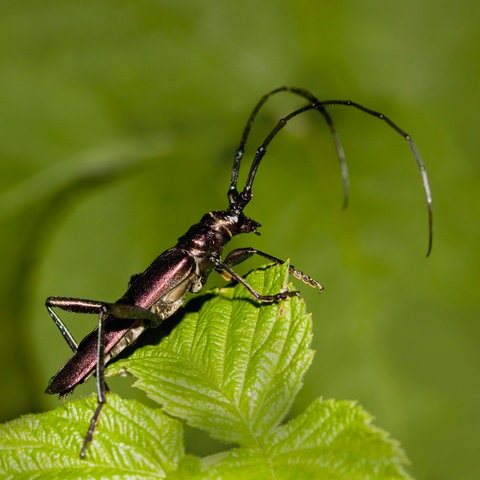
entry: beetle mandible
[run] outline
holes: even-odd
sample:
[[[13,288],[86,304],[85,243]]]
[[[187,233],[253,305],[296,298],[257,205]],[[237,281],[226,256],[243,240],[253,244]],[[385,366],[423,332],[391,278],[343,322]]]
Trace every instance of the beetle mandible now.
[[[283,260],[251,247],[234,249],[222,261],[221,256],[225,246],[233,237],[242,233],[257,233],[260,224],[242,213],[252,198],[252,188],[258,168],[272,140],[294,117],[311,110],[317,111],[324,117],[334,140],[341,168],[344,193],[344,206],[348,200],[348,175],[344,152],[337,132],[326,107],[330,105],[340,105],[352,107],[384,121],[408,142],[420,171],[427,204],[429,237],[427,255],[431,252],[433,232],[432,197],[424,164],[411,137],[383,114],[348,100],[320,100],[307,90],[294,87],[283,86],[270,91],[259,100],[248,119],[235,155],[228,195],[229,205],[226,210],[212,211],[206,214],[182,236],[178,240],[177,244],[157,257],[143,273],[132,276],[125,294],[114,303],[67,297],[50,297],[45,301],[48,312],[73,352],[72,356],[49,382],[46,392],[64,397],[91,376],[95,374],[98,403],[81,447],[80,456],[85,457],[88,445],[91,441],[102,408],[106,401],[106,387],[104,371],[106,364],[135,341],[147,327],[156,327],[180,308],[188,292],[197,293],[202,289],[210,273],[215,269],[227,279],[241,283],[257,302],[274,302],[298,295],[299,291],[281,291],[274,295],[265,296],[256,291],[238,274],[233,270],[234,266],[255,255],[280,264]],[[289,92],[305,99],[307,103],[279,120],[256,150],[243,190],[237,190],[237,182],[246,143],[259,110],[270,97],[280,92]],[[98,326],[78,344],[56,312],[55,307],[68,312],[98,314]],[[292,275],[320,291],[324,288],[310,276],[290,265],[289,270]]]

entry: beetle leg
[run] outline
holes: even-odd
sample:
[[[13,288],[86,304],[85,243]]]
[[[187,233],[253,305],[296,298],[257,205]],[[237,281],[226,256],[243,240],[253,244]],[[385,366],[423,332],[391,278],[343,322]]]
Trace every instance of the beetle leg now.
[[[248,284],[245,279],[238,274],[226,263],[215,257],[212,257],[211,260],[214,264],[216,270],[223,274],[226,273],[228,276],[244,286],[251,294],[255,299],[261,302],[270,303],[285,299],[289,297],[298,296],[300,292],[296,291],[288,291],[280,292],[276,294],[272,295],[263,295],[259,293]]]
[[[254,255],[258,255],[277,264],[283,264],[284,261],[267,253],[261,251],[250,247],[249,247],[232,250],[225,258],[224,263],[229,266],[234,266],[246,260]],[[323,286],[318,282],[308,275],[301,271],[296,269],[294,265],[289,265],[289,271],[291,275],[308,285],[321,291],[323,290]]]
[[[94,432],[103,406],[106,402],[106,392],[108,389],[105,379],[105,328],[104,321],[107,315],[107,308],[102,308],[99,314],[98,326],[97,349],[96,377],[97,395],[97,407],[92,417],[86,434],[84,438],[80,454],[80,458],[85,458],[87,448],[89,443],[92,441]]]
[[[92,417],[80,451],[80,457],[84,458],[89,444],[92,440],[95,429],[103,406],[106,402],[106,392],[109,390],[105,380],[105,319],[110,315],[118,319],[144,320],[150,323],[154,326],[158,325],[162,320],[160,317],[149,310],[143,308],[130,305],[103,302],[91,300],[62,297],[49,297],[46,301],[46,306],[49,313],[64,338],[74,353],[78,350],[78,345],[66,326],[52,308],[56,308],[75,313],[98,314],[96,366],[95,374],[96,378],[97,400],[97,407]]]
[[[118,319],[144,320],[148,322],[153,326],[157,326],[163,320],[159,316],[147,309],[137,306],[118,303],[111,303],[99,301],[75,298],[63,297],[49,297],[46,301],[46,307],[52,318],[67,342],[74,352],[77,348],[77,344],[65,325],[53,310],[53,308],[59,308],[65,311],[76,313],[95,314],[100,314],[104,312]]]
[[[49,299],[47,299],[46,306],[48,312],[65,340],[71,349],[75,353],[78,348],[78,344],[71,333],[63,322],[60,318],[52,308],[52,307],[48,302]]]

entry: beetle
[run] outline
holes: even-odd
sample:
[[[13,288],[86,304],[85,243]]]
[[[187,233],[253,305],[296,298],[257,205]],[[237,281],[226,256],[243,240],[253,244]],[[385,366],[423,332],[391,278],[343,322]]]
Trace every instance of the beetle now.
[[[384,121],[408,142],[420,171],[428,210],[428,223],[429,235],[427,255],[431,252],[433,235],[432,208],[432,198],[425,166],[411,137],[383,114],[348,100],[320,100],[306,89],[284,86],[275,89],[266,94],[258,101],[246,123],[234,159],[230,184],[227,194],[229,204],[227,209],[207,213],[180,238],[175,246],[160,254],[143,273],[133,275],[123,296],[114,303],[84,299],[64,297],[48,297],[45,302],[48,312],[73,352],[70,358],[51,379],[46,389],[46,393],[64,397],[91,376],[96,375],[97,407],[93,414],[80,451],[80,456],[84,458],[106,399],[105,365],[138,339],[144,330],[150,327],[156,327],[171,316],[181,307],[188,292],[199,293],[213,269],[226,278],[240,283],[247,289],[255,300],[262,303],[276,302],[298,295],[298,291],[281,291],[273,295],[262,295],[255,290],[232,268],[255,254],[279,265],[283,260],[251,247],[234,249],[222,260],[221,256],[225,246],[235,236],[245,233],[258,233],[259,223],[245,215],[243,211],[252,198],[252,187],[260,164],[271,142],[290,120],[306,111],[315,110],[323,116],[333,137],[340,163],[344,194],[344,206],[348,201],[348,175],[344,152],[336,129],[326,107],[330,105],[340,105],[352,107]],[[258,113],[266,101],[274,95],[283,92],[288,92],[307,100],[307,104],[293,111],[279,120],[256,150],[243,189],[237,189],[237,182],[246,144]],[[97,327],[78,344],[54,309],[71,312],[98,315]],[[290,274],[320,291],[324,288],[313,278],[290,265]]]

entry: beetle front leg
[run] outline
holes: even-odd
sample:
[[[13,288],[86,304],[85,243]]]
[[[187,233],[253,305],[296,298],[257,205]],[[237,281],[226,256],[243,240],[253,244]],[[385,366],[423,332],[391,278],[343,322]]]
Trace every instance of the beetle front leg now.
[[[269,254],[251,247],[246,247],[233,250],[225,257],[224,263],[230,266],[236,265],[246,260],[254,255],[258,255],[277,264],[283,265],[284,261]],[[301,271],[296,269],[294,265],[289,265],[289,273],[306,284],[321,291],[325,288],[318,282],[308,275]]]
[[[233,279],[244,286],[251,294],[257,301],[268,303],[276,302],[291,297],[300,295],[298,291],[288,291],[280,292],[276,294],[272,295],[263,295],[259,293],[245,281],[245,279],[238,274],[226,263],[215,257],[212,257],[211,260],[214,264],[216,270],[222,274],[226,274],[230,280]]]

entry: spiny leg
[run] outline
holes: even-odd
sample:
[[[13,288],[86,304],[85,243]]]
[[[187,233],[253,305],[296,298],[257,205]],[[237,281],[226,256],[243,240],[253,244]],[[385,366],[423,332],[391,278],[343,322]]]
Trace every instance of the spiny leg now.
[[[77,349],[77,344],[68,330],[57,314],[53,310],[53,308],[59,308],[63,310],[75,313],[98,314],[96,370],[97,407],[92,417],[80,451],[80,457],[85,458],[88,446],[92,439],[103,406],[106,402],[106,394],[108,387],[105,381],[105,319],[110,315],[118,319],[144,320],[156,326],[163,320],[149,310],[136,306],[83,299],[63,297],[49,297],[46,301],[47,309],[67,342],[75,353]]]
[[[94,432],[103,406],[106,402],[106,396],[107,386],[105,380],[105,376],[104,372],[105,368],[105,330],[104,321],[107,315],[106,309],[102,309],[99,315],[98,327],[97,346],[96,380],[97,394],[97,407],[91,419],[86,435],[85,435],[80,453],[80,457],[85,458],[88,445],[92,441]]]
[[[106,392],[109,390],[105,380],[105,320],[109,314],[119,318],[137,320],[141,316],[145,320],[153,320],[157,324],[162,320],[148,310],[138,307],[127,305],[104,303],[99,314],[97,334],[97,354],[96,371],[97,407],[92,417],[80,451],[80,457],[85,458],[88,446],[91,442],[103,407],[106,403]]]
[[[49,297],[46,301],[46,306],[49,313],[65,339],[75,353],[79,347],[65,325],[54,311],[52,307],[75,313],[99,313],[97,337],[96,387],[97,391],[97,407],[92,417],[80,451],[80,457],[85,458],[87,448],[92,439],[95,428],[103,406],[106,402],[106,393],[108,387],[105,381],[104,371],[105,343],[105,334],[104,319],[107,315],[107,309],[104,303],[90,300],[61,297]]]
[[[272,295],[263,295],[259,293],[249,285],[243,277],[238,274],[227,264],[216,257],[211,257],[211,260],[215,266],[215,269],[223,275],[226,274],[226,278],[229,280],[233,279],[244,286],[257,301],[267,303],[271,303],[286,299],[287,298],[300,295],[298,291],[288,291],[280,292],[276,294]]]
[[[239,248],[232,251],[225,257],[224,263],[229,266],[234,266],[246,260],[254,255],[258,255],[264,258],[280,265],[284,263],[284,261],[276,257],[264,252],[251,247],[247,247],[245,248]],[[322,285],[311,277],[300,270],[296,269],[294,265],[289,265],[289,271],[291,275],[308,285],[321,291],[325,288]]]
[[[57,325],[56,317],[60,324],[66,329],[65,325],[53,311],[53,308],[59,308],[65,311],[74,313],[95,314],[99,314],[104,311],[108,314],[118,319],[145,320],[156,326],[162,321],[156,314],[147,309],[133,305],[114,303],[85,299],[66,297],[49,297],[46,301],[47,310],[53,313],[54,320]]]
[[[75,353],[78,348],[78,344],[69,330],[60,318],[52,308],[51,298],[46,299],[46,307],[49,314],[65,340],[71,349]]]
[[[64,323],[52,308],[59,308],[65,311],[76,313],[83,313],[87,314],[98,313],[105,307],[108,313],[117,318],[132,319],[141,319],[149,321],[153,326],[157,326],[161,320],[158,316],[148,310],[138,307],[127,305],[90,300],[66,297],[50,297],[46,299],[45,305],[49,314],[65,340],[74,353],[77,352],[78,344],[69,330]]]

